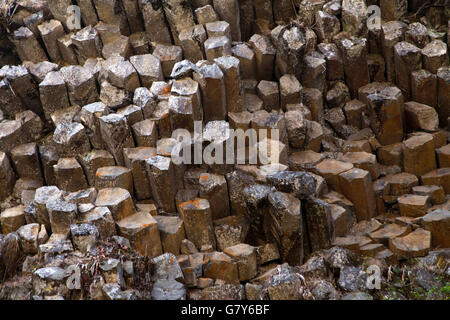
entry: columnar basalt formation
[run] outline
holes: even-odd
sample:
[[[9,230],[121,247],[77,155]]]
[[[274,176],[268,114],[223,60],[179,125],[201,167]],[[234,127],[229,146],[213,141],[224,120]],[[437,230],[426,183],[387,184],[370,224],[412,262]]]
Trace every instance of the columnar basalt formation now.
[[[420,260],[419,275],[402,272],[411,285],[430,282],[428,299],[438,297],[447,289],[437,290],[434,274],[449,282],[450,208],[450,72],[448,52],[450,27],[447,8],[424,1],[308,0],[83,0],[71,1],[22,1],[4,18],[0,12],[0,218],[0,283],[0,299],[27,295],[26,299],[258,299],[319,299],[394,298],[388,290],[368,291],[365,286],[367,264],[382,265],[388,277],[399,277],[393,268],[409,266]],[[83,264],[83,294],[66,286],[67,266]],[[30,283],[19,291],[9,279],[17,277]],[[80,25],[71,14],[76,4],[81,11]],[[373,4],[380,6],[381,18],[373,20]],[[389,288],[391,279],[382,283]]]

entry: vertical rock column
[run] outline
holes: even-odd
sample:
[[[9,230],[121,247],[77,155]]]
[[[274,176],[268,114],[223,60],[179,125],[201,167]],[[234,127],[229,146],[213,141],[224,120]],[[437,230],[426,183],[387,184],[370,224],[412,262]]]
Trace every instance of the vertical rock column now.
[[[404,115],[404,105],[403,107],[404,100],[400,89],[393,87],[386,87],[367,96],[367,97],[371,123],[371,127],[380,143],[383,145],[387,145],[402,141],[404,133],[403,123]]]
[[[144,21],[145,30],[151,41],[159,43],[171,44],[172,42],[170,32],[166,24],[165,19],[164,12],[161,4],[157,3],[156,4],[150,0],[138,0],[141,10]]]
[[[182,0],[166,0],[163,6],[166,18],[169,24],[173,39],[175,44],[179,44],[179,36],[180,32],[186,29],[195,25],[193,14],[191,7]]]
[[[214,9],[218,14],[221,20],[227,21],[230,25],[231,29],[232,39],[234,41],[241,41],[240,18],[239,7],[238,0],[213,0]]]
[[[57,43],[57,40],[65,35],[64,28],[60,21],[54,19],[37,26],[40,33],[48,54],[51,60],[56,63],[60,63],[62,59]]]
[[[345,78],[351,94],[354,99],[357,95],[358,89],[366,84],[370,83],[370,79],[368,67],[367,62],[367,42],[365,38],[360,39],[356,38],[350,39],[345,39],[341,41],[341,48],[343,53]]]
[[[207,122],[214,120],[222,120],[226,118],[227,111],[226,102],[226,95],[225,82],[223,73],[217,65],[216,63],[211,65],[205,65],[199,68],[194,74],[194,79],[199,83],[202,94],[202,100],[204,116],[204,121]]]
[[[124,8],[121,0],[94,0],[94,2],[99,20],[100,20],[108,24],[119,25],[122,35],[130,35],[130,30]]]
[[[47,57],[43,49],[33,33],[29,29],[25,27],[21,27],[15,31],[12,35],[12,40],[15,45],[19,58],[23,61],[30,61],[36,63],[43,61],[48,61]]]

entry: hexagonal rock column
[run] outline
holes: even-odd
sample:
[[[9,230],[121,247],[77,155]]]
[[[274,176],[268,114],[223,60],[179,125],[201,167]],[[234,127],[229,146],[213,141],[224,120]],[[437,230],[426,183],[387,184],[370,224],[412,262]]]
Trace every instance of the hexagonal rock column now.
[[[222,280],[228,283],[239,283],[239,278],[238,267],[236,261],[223,252],[218,252],[214,251],[206,254],[203,263],[203,272],[204,276],[209,278]]]
[[[403,93],[405,97],[410,97],[411,93],[411,77],[410,75],[412,71],[420,69],[422,61],[421,57],[421,53],[419,48],[405,41],[397,43],[394,47],[394,58],[396,77],[396,83]]]
[[[308,236],[304,238],[307,243],[304,243],[303,248],[310,248],[311,252],[319,250],[328,248],[331,244],[332,238],[331,240],[332,233],[330,229],[332,221],[331,213],[331,209],[329,205],[325,202],[320,200],[308,200],[306,203],[306,213],[305,217],[307,229],[306,228],[305,233]],[[309,254],[306,251],[305,254]]]
[[[231,247],[237,245],[246,241],[249,230],[249,225],[247,221],[244,216],[234,215],[236,216],[230,216],[214,221],[214,231],[217,243],[217,249],[221,251],[228,247]]]
[[[162,247],[157,222],[151,215],[145,212],[139,212],[118,221],[117,224],[120,235],[128,239],[132,245],[136,248],[136,251],[145,256],[152,258],[162,254]]]
[[[138,200],[147,199],[152,198],[152,192],[150,182],[145,168],[147,163],[144,161],[157,155],[155,148],[143,147],[138,148],[126,148],[123,150],[124,156],[125,166],[131,170],[133,177],[135,191],[135,195]]]
[[[400,90],[396,87],[387,86],[380,90],[376,89],[367,96],[369,112],[370,114],[371,127],[375,134],[379,142],[383,145],[387,145],[402,141],[404,133],[403,122],[404,117],[403,96]]]
[[[411,137],[403,142],[404,147],[403,150],[403,160],[405,172],[411,173],[419,176],[423,175],[437,168],[434,146],[433,135],[424,133],[419,135]]]
[[[440,168],[427,173],[421,176],[421,180],[423,185],[435,185],[442,186],[442,187],[446,193],[450,193],[450,168]]]
[[[20,178],[28,178],[43,182],[43,177],[40,165],[38,151],[36,143],[27,144],[21,145],[11,150],[11,158],[14,164],[17,173]]]
[[[398,198],[399,209],[402,216],[415,218],[425,215],[428,209],[431,205],[430,199],[428,196],[414,195],[404,195]]]
[[[126,189],[116,188],[108,188],[99,190],[95,203],[96,207],[106,207],[110,210],[113,217],[116,222],[121,220],[132,215],[135,210],[133,201],[130,194]]]
[[[258,268],[257,261],[257,255],[256,248],[247,244],[243,243],[224,249],[224,253],[228,255],[232,258],[237,261],[239,276],[239,281],[247,281],[255,277],[257,273]]]
[[[72,105],[84,106],[88,104],[96,102],[99,98],[96,86],[95,79],[94,75],[87,69],[83,67],[79,66],[70,66],[59,69],[67,85],[70,101]]]
[[[349,170],[353,168],[353,164],[345,162],[335,160],[331,159],[326,159],[314,166],[314,172],[319,175],[323,176],[326,180],[329,187],[337,192],[343,192],[340,186],[340,182],[339,175],[340,174]]]
[[[283,262],[287,262],[292,265],[301,265],[304,259],[303,244],[304,232],[303,228],[304,224],[301,212],[301,202],[292,195],[280,192],[273,192],[268,195],[268,200],[270,204],[269,209],[264,215],[264,223],[263,227],[266,237],[269,242],[273,242],[277,244]]]
[[[450,108],[447,107],[450,105],[450,67],[443,67],[438,69],[437,73],[438,83],[438,103],[437,110],[439,115],[440,125],[445,127],[447,119],[450,117]]]
[[[192,27],[187,28],[181,31],[179,35],[179,43],[183,50],[183,54],[184,58],[194,63],[205,58],[203,49],[206,38],[206,32],[203,25],[199,24]]]
[[[63,234],[67,234],[70,230],[70,226],[75,223],[77,212],[78,214],[77,205],[61,200],[56,200],[47,202],[46,207],[48,211],[51,227],[52,233]]]
[[[367,220],[375,216],[376,216],[376,208],[375,193],[372,184],[372,180],[368,171],[357,168],[354,168],[339,175],[339,181],[342,192],[348,199],[354,203],[357,219],[358,221]]]
[[[95,185],[96,189],[111,188],[120,188],[128,190],[131,195],[133,194],[133,181],[132,177],[131,170],[127,168],[118,166],[110,166],[106,167],[102,167],[97,170],[95,176]]]
[[[44,80],[39,84],[39,88],[40,98],[45,115],[48,121],[51,119],[51,114],[57,110],[64,108],[69,106],[69,99],[65,82],[60,72],[51,72],[46,75]]]
[[[425,46],[422,50],[422,56],[424,69],[425,69],[434,74],[436,74],[439,68],[444,67],[448,65],[448,60],[447,45],[443,42],[439,40],[434,40]]]
[[[356,38],[352,38],[350,39],[345,39],[341,41],[340,45],[342,52],[344,64],[344,72],[350,92],[353,98],[356,98],[359,88],[369,83],[370,81],[369,71],[367,63],[367,42],[365,38],[360,39]]]
[[[226,118],[227,109],[225,81],[223,73],[216,63],[211,65],[205,65],[199,68],[194,74],[194,79],[199,83],[202,94],[202,100],[204,121],[207,122],[214,120],[222,120]]]
[[[249,42],[255,54],[256,64],[257,80],[272,80],[273,75],[276,50],[273,46],[268,37],[259,34],[255,34],[250,38]]]
[[[6,73],[5,77],[10,85],[15,94],[19,97],[23,105],[28,109],[39,115],[43,114],[42,106],[41,102],[39,98],[39,93],[37,85],[34,80],[32,76],[25,66],[14,66],[10,68]]]
[[[166,18],[171,30],[174,41],[177,45],[179,42],[179,35],[181,31],[187,28],[194,26],[195,24],[192,10],[190,6],[185,6],[182,0],[167,0],[167,5],[163,5],[164,10]]]
[[[210,205],[207,199],[197,199],[181,203],[179,206],[185,229],[187,239],[191,240],[195,245],[199,249],[210,247],[213,249],[216,247],[216,243],[214,235]]]
[[[67,157],[76,156],[90,151],[91,147],[83,125],[75,122],[71,123],[61,122],[56,128],[54,132],[52,140],[57,150],[59,155]]]
[[[6,234],[17,231],[19,228],[25,224],[25,219],[24,206],[20,205],[15,207],[9,208],[3,211],[0,216],[0,222],[2,229],[2,234]]]
[[[194,111],[193,102],[191,97],[177,96],[170,96],[168,103],[169,105],[169,115],[171,123],[172,130],[185,129],[191,132],[195,131],[194,130]]]
[[[422,217],[421,223],[425,229],[431,232],[432,242],[434,247],[448,248],[450,245],[450,241],[448,237],[448,231],[450,228],[450,211],[444,210],[435,210]]]
[[[60,21],[56,20],[50,20],[45,22],[38,26],[38,29],[41,35],[41,37],[45,45],[48,54],[51,60],[56,63],[60,63],[62,58],[57,45],[57,40],[65,35],[63,26]]]
[[[190,78],[184,78],[179,80],[175,80],[172,85],[171,95],[176,96],[184,96],[192,98],[193,111],[193,115],[195,120],[203,120],[203,114],[202,101],[199,84],[195,81]]]
[[[438,109],[438,81],[437,76],[424,69],[419,70],[411,72],[411,94],[412,100],[421,103],[428,105],[434,108]]]
[[[435,109],[430,106],[416,102],[412,101],[405,103],[405,116],[406,122],[409,128],[413,130],[422,130],[432,132],[438,130],[439,121],[437,113]]]
[[[57,164],[53,166],[56,179],[57,186],[62,190],[72,192],[78,191],[84,189],[88,187],[87,181],[81,166],[75,158],[60,158]]]
[[[83,63],[90,58],[96,58],[101,57],[102,45],[98,32],[91,26],[88,26],[74,34],[70,38],[73,45],[73,49],[76,54],[77,58],[80,63]]]
[[[395,238],[391,238],[389,241],[389,249],[396,255],[398,259],[409,259],[415,257],[421,257],[427,255],[431,247],[431,233],[427,231],[420,228],[403,237]]]
[[[55,186],[50,186],[48,187],[43,187],[36,189],[35,195],[33,203],[36,211],[36,217],[37,223],[45,225],[45,228],[49,231],[51,231],[49,214],[45,203],[56,201],[62,197],[63,192]]]
[[[384,57],[386,65],[386,70],[387,80],[391,82],[395,81],[395,75],[394,48],[395,44],[403,40],[404,38],[404,32],[407,26],[405,23],[398,21],[390,21],[385,23],[381,27],[381,40],[383,57]]]
[[[200,189],[200,197],[209,200],[212,215],[212,219],[215,220],[229,216],[230,212],[230,209],[228,197],[228,190],[227,183],[224,176],[215,174],[209,174],[205,173],[205,174],[200,175],[199,181]]]
[[[77,221],[84,223],[88,223],[96,227],[99,233],[100,239],[106,239],[112,236],[116,235],[116,231],[115,224],[113,217],[110,211],[107,207],[96,207],[91,210],[81,213],[80,211],[80,216]]]
[[[151,87],[154,81],[160,81],[164,80],[164,78],[160,60],[156,57],[150,54],[146,54],[144,55],[138,55],[130,57],[130,61],[136,70],[143,86],[149,88]]]
[[[125,11],[123,7],[122,1],[116,0],[94,0],[93,3],[94,3],[99,20],[100,20],[108,24],[116,25],[120,27],[121,34],[126,35],[130,35],[130,30],[127,19]]]
[[[4,186],[0,190],[0,200],[2,200],[9,196],[11,194],[14,187],[15,179],[15,175],[7,155],[2,151],[0,151],[0,185]]]
[[[214,60],[221,69],[224,74],[225,78],[226,97],[227,105],[227,112],[239,112],[243,111],[242,90],[240,70],[240,60],[234,57],[221,57]]]
[[[342,5],[342,17],[343,31],[346,31],[352,35],[358,37],[363,37],[367,36],[367,8],[364,0],[343,0]]]
[[[116,161],[117,165],[124,166],[123,152],[123,148],[131,148],[135,146],[133,138],[125,116],[116,114],[109,114],[109,115],[100,117],[100,129],[102,137],[107,149],[113,156]]]
[[[221,20],[227,21],[230,25],[232,38],[233,41],[241,41],[240,18],[239,5],[237,0],[226,1],[228,0],[213,0],[214,11],[215,10],[219,16]]]
[[[175,185],[175,176],[173,163],[172,163],[170,158],[160,156],[156,156],[146,160],[147,167],[146,168],[152,191],[153,198],[161,209],[168,213],[172,213],[176,212],[175,201],[175,195],[177,191]]]
[[[143,18],[146,32],[149,37],[150,41],[161,43],[171,44],[172,42],[169,27],[166,25],[164,13],[162,5],[157,5],[155,6],[153,2],[148,0],[143,0],[138,2],[139,4]]]
[[[185,238],[185,233],[183,221],[181,218],[177,217],[159,216],[154,217],[158,224],[158,227],[160,234],[163,252],[168,253],[173,253],[175,256],[180,254],[181,243]]]
[[[19,56],[22,61],[30,61],[36,63],[48,60],[44,50],[37,40],[35,36],[29,28],[25,27],[21,27],[12,33],[12,40],[17,50]]]

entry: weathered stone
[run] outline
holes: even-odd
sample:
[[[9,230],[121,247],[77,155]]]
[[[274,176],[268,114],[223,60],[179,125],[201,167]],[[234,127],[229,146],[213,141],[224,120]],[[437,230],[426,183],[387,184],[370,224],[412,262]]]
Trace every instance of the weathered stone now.
[[[439,68],[444,67],[448,65],[448,61],[447,46],[444,42],[438,40],[434,40],[425,46],[422,50],[422,56],[424,68],[425,69],[434,74],[436,74]]]
[[[20,205],[15,207],[10,208],[3,211],[0,216],[0,220],[3,234],[7,234],[9,233],[16,232],[19,228],[25,224],[25,219],[24,206]]]
[[[163,252],[167,253],[171,253],[175,255],[179,255],[180,251],[181,243],[185,237],[185,234],[183,222],[179,217],[156,216],[155,218],[157,222],[159,231],[160,233]]]
[[[179,37],[180,46],[181,46],[183,50],[183,54],[184,58],[192,62],[192,63],[196,63],[197,61],[205,59],[204,49],[204,43],[206,40],[206,33],[205,29],[202,24],[200,24],[185,29],[180,32]]]
[[[160,208],[167,213],[171,213],[176,212],[175,203],[175,193],[176,195],[174,166],[170,158],[160,156],[156,156],[146,160],[146,168],[152,191],[153,197]]]
[[[227,283],[232,283],[236,284],[239,283],[239,272],[238,265],[235,260],[226,254],[221,252],[213,252],[205,255],[203,263],[203,272],[204,276],[214,279],[219,279],[223,280]]]
[[[96,102],[98,99],[98,94],[97,89],[95,83],[95,78],[93,74],[87,69],[83,67],[79,66],[71,66],[67,67],[63,67],[60,71],[66,83],[68,88],[69,98],[72,105],[76,104],[82,106],[92,103]]]
[[[55,175],[56,181],[57,186],[62,190],[72,192],[87,188],[87,181],[82,168],[78,161],[74,158],[60,158],[57,163],[53,167]]]
[[[96,207],[91,210],[87,211],[86,213],[82,213],[80,220],[81,224],[82,223],[90,224],[96,227],[99,233],[100,239],[106,239],[116,234],[115,225],[112,215],[110,211],[107,207]]]
[[[450,221],[450,212],[445,210],[435,210],[422,217],[421,223],[424,227],[424,229],[431,232],[432,245],[435,247],[444,247],[444,248],[449,246],[448,233]]]
[[[419,228],[407,235],[403,237],[394,238],[389,240],[389,249],[400,259],[407,259],[415,257],[426,256],[431,246],[431,233],[428,231]]]
[[[135,209],[132,198],[127,190],[118,188],[108,188],[99,190],[95,203],[96,207],[108,207],[115,221],[118,221],[130,216],[133,215]]]
[[[131,34],[129,38],[130,44],[132,48],[134,53],[138,55],[144,55],[149,53],[150,51],[150,45],[148,37],[146,33],[144,32],[138,32]]]
[[[240,244],[224,249],[224,253],[228,254],[229,256],[237,261],[239,276],[239,281],[247,281],[255,277],[257,272],[257,259],[256,248],[246,244]]]
[[[352,35],[358,37],[363,37],[367,35],[367,9],[365,1],[359,0],[343,0],[342,5],[342,19],[343,31],[349,32]]]
[[[421,63],[422,61],[421,56],[420,49],[413,45],[405,41],[395,43],[394,50],[394,58],[396,78],[396,83],[403,93],[405,97],[410,97],[411,93],[411,81],[410,72],[421,69]]]
[[[216,244],[212,220],[210,205],[208,201],[204,199],[195,199],[180,204],[179,207],[181,212],[181,216],[183,220],[187,238],[193,242],[199,250],[206,245],[212,246],[214,248]]]
[[[83,224],[72,224],[70,227],[71,236],[75,247],[77,249],[84,253],[88,252],[95,247],[99,237],[99,232],[96,226],[91,224],[85,223]]]
[[[73,48],[73,42],[72,37],[73,33],[70,33],[65,35],[57,40],[57,45],[64,63],[68,65],[74,65],[78,64],[78,59],[74,49]]]
[[[405,172],[411,173],[419,176],[427,173],[437,168],[435,152],[434,151],[433,135],[428,134],[422,134],[420,135],[414,136],[408,139],[403,142],[403,157]]]
[[[134,147],[134,142],[128,125],[125,116],[121,115],[113,114],[108,115],[100,117],[100,129],[103,141],[104,141],[107,149],[113,156],[116,161],[117,165],[124,165],[124,162],[122,148],[130,148]]]
[[[407,26],[405,23],[398,21],[389,21],[381,25],[381,38],[382,50],[383,54],[386,64],[386,70],[387,80],[393,82],[395,81],[395,75],[394,48],[395,44],[403,40],[404,38],[404,32]]]
[[[255,54],[256,68],[256,76],[258,80],[266,80],[270,81],[272,78],[275,57],[276,51],[268,38],[262,35],[256,34],[251,37],[249,41],[252,48]]]
[[[450,103],[450,93],[449,95],[450,87],[450,67],[443,67],[438,69],[437,75],[438,81],[438,100],[437,111],[439,115],[440,125],[445,127],[446,121],[450,116],[450,112],[447,107]]]
[[[46,208],[49,214],[52,233],[67,234],[70,232],[70,226],[75,222],[77,213],[77,205],[70,203],[60,199],[46,202]]]
[[[434,108],[437,108],[438,99],[437,88],[437,77],[433,74],[426,70],[422,69],[421,70],[413,71],[411,74],[411,92],[412,100],[416,102],[428,105]]]
[[[414,195],[404,195],[400,197],[399,196],[398,201],[401,216],[416,217],[420,217],[426,214],[427,211],[430,206],[430,200],[428,196]]]
[[[159,59],[161,64],[162,73],[166,79],[170,77],[176,63],[181,61],[183,58],[183,52],[182,48],[178,46],[174,46],[164,45],[161,44],[156,46],[153,52],[153,56]]]
[[[384,145],[392,144],[401,141],[403,137],[403,121],[404,117],[403,102],[403,96],[400,90],[396,87],[388,87],[369,89],[369,93],[367,97],[368,101],[368,106],[370,117],[370,125],[380,143]],[[362,97],[364,88],[359,89],[359,97]]]
[[[50,296],[58,294],[66,298],[67,298],[69,294],[69,290],[67,286],[66,287],[67,278],[71,275],[63,269],[59,267],[44,267],[46,268],[41,268],[33,272],[32,280],[33,286],[33,293],[37,295]]]
[[[12,40],[15,45],[17,49],[17,53],[22,61],[31,61],[37,63],[43,61],[47,61],[47,57],[42,47],[34,35],[29,28],[25,27],[21,27],[12,33]]]
[[[128,239],[132,245],[136,248],[136,251],[145,256],[152,258],[162,254],[162,247],[157,222],[150,214],[143,212],[139,212],[119,220],[117,223],[120,235]]]
[[[369,71],[367,63],[367,42],[365,38],[360,39],[356,38],[349,39],[345,39],[341,41],[340,45],[342,52],[344,64],[344,71],[348,86],[351,94],[353,98],[356,98],[359,88],[369,83],[370,79]]]
[[[88,26],[74,34],[70,38],[74,47],[75,52],[80,63],[84,63],[87,59],[101,57],[101,53],[102,47],[101,41],[97,31],[91,26]]]
[[[444,190],[446,193],[450,193],[450,168],[440,168],[427,173],[421,176],[421,180],[423,185],[435,185],[442,186]]]

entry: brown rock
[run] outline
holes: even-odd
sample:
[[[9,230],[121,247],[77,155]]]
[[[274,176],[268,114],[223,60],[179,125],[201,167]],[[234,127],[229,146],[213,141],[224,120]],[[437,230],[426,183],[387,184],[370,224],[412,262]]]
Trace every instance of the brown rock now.
[[[403,237],[394,238],[389,240],[389,249],[400,259],[409,259],[415,257],[419,257],[427,255],[430,249],[431,245],[431,233],[428,231],[419,228],[407,235]]]

